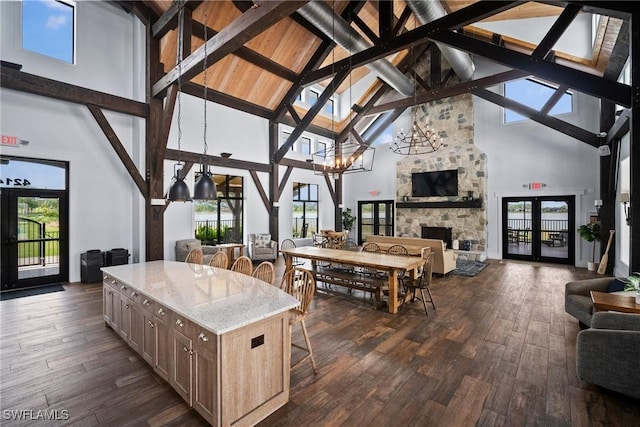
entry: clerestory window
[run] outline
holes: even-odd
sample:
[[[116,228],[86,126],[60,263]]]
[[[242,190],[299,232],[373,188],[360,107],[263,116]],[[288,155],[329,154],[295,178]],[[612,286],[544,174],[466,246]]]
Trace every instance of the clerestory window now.
[[[48,0],[22,0],[22,47],[27,50],[73,64],[75,57],[75,4],[71,2]]]

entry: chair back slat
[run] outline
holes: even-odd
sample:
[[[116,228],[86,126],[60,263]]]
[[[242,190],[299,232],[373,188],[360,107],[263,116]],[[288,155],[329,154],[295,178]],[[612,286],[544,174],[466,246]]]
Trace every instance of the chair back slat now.
[[[258,279],[273,285],[275,278],[275,269],[273,263],[268,261],[264,261],[257,266],[254,270],[252,276]]]
[[[189,263],[198,264],[203,264],[204,262],[204,257],[202,249],[196,248],[190,251],[187,256],[185,260],[185,262]]]
[[[246,256],[241,256],[236,259],[232,266],[230,270],[232,271],[241,273],[246,275],[251,276],[253,271],[253,266],[252,262],[250,258]]]
[[[309,270],[298,268],[294,268],[285,273],[281,282],[280,289],[291,295],[300,301],[300,305],[296,309],[306,316],[310,302],[313,298],[315,291],[315,280],[313,275]]]
[[[229,261],[226,252],[222,251],[218,251],[218,252],[214,254],[214,255],[209,262],[209,266],[225,269],[227,269]]]

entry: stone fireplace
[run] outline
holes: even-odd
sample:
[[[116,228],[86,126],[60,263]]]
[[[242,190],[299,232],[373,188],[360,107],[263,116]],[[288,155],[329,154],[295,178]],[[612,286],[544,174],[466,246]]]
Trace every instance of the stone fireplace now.
[[[422,227],[438,227],[452,230],[449,239],[471,240],[471,250],[485,252],[487,241],[487,211],[486,156],[474,145],[473,112],[472,98],[470,94],[466,94],[416,106],[418,123],[422,126],[428,124],[439,132],[442,142],[442,147],[434,153],[419,155],[404,156],[397,162],[396,195],[396,236],[422,237]],[[411,197],[412,173],[454,169],[458,171],[458,196]],[[446,246],[451,247],[450,240]]]

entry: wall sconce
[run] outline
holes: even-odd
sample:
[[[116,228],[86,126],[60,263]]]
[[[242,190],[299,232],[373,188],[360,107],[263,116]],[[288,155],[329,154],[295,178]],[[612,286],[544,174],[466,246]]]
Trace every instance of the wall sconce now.
[[[627,225],[630,225],[630,218],[631,208],[629,205],[630,201],[630,197],[629,193],[621,193],[620,196],[620,201],[622,205],[623,203],[623,208],[626,220]]]
[[[598,218],[600,218],[600,211],[603,203],[601,199],[597,199],[594,201],[594,205],[596,209]]]

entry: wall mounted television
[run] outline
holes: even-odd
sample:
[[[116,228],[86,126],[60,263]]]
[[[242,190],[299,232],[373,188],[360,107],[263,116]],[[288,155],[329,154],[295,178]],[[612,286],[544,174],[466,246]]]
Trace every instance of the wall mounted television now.
[[[445,196],[458,196],[458,174],[457,170],[445,170],[443,171],[437,171],[412,173],[412,197],[418,197]]]

